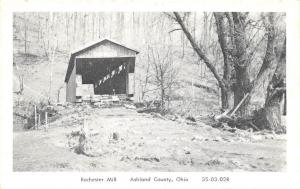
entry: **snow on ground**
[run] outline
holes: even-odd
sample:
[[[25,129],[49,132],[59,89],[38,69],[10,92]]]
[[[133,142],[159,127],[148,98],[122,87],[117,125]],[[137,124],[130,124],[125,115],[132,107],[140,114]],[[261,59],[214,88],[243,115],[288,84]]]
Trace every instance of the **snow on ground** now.
[[[14,171],[284,171],[286,166],[286,141],[283,136],[273,135],[260,135],[243,131],[232,133],[213,128],[200,122],[196,125],[189,125],[185,123],[157,118],[149,114],[141,114],[123,107],[107,108],[94,108],[87,105],[60,109],[60,113],[64,115],[51,124],[48,130],[36,130],[15,132],[13,153],[14,165]],[[89,152],[93,157],[75,153],[73,148],[78,142],[78,138],[70,136],[72,132],[79,131],[83,128],[90,146]],[[113,132],[118,136],[117,140],[113,139]]]

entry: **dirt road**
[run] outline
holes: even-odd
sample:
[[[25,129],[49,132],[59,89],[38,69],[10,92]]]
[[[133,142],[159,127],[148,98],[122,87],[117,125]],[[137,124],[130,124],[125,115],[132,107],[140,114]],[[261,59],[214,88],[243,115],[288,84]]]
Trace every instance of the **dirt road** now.
[[[13,167],[15,171],[284,171],[286,166],[286,141],[283,136],[261,135],[245,132],[232,133],[213,128],[200,122],[196,125],[187,125],[186,123],[156,118],[149,114],[140,114],[133,110],[126,109],[122,107],[101,109],[82,108],[75,111],[71,110],[65,111],[63,116],[51,124],[48,130],[14,132]],[[72,148],[78,142],[78,138],[72,138],[71,133],[75,131],[79,131],[83,124],[83,118],[86,118],[84,130],[87,134],[90,147],[90,152],[95,155],[91,157],[81,154],[76,154]],[[113,138],[113,132],[117,137]]]

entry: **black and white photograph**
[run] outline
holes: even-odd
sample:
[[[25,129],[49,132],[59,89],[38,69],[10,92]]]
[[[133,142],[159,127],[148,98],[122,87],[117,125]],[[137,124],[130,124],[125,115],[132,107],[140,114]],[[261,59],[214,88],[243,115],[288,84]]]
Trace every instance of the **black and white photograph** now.
[[[13,70],[13,156],[13,172],[151,172],[285,172],[287,168],[287,127],[286,122],[287,112],[286,65],[286,12],[122,12],[113,11],[99,12],[50,12],[33,12],[12,12],[13,62],[10,63]]]
[[[155,189],[170,188],[174,189],[189,188],[264,189],[299,188],[300,164],[300,86],[300,52],[300,0],[99,0],[0,0],[0,189],[106,188]]]

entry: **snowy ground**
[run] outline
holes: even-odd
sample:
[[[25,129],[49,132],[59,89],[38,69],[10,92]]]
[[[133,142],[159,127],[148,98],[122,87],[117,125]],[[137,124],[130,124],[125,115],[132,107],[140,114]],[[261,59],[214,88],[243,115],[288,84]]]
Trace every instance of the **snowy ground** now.
[[[183,122],[167,120],[154,117],[149,114],[140,114],[135,111],[121,107],[99,109],[86,106],[73,108],[62,108],[60,112],[63,116],[51,124],[48,130],[35,130],[14,132],[13,165],[14,171],[284,171],[286,167],[286,141],[284,135],[260,135],[243,131],[232,133],[213,128],[200,122],[195,125],[188,125]],[[84,130],[87,134],[90,147],[89,152],[95,157],[90,157],[80,154],[76,154],[72,148],[78,143],[78,138],[71,138],[70,134],[81,129],[83,125],[83,118],[86,119]],[[112,139],[113,132],[120,137],[116,140]]]

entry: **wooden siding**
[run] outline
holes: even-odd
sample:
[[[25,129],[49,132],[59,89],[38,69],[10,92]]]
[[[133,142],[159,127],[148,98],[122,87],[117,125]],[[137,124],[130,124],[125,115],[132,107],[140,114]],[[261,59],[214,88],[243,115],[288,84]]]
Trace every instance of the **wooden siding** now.
[[[66,87],[66,101],[69,102],[75,102],[76,100],[76,60],[75,58],[74,66],[69,79]]]
[[[80,54],[75,57],[78,58],[96,58],[115,57],[135,57],[136,53],[136,52],[129,49],[127,49],[121,46],[109,41],[105,41],[97,46]]]
[[[135,86],[135,82],[134,73],[128,73],[128,95],[134,95]]]

